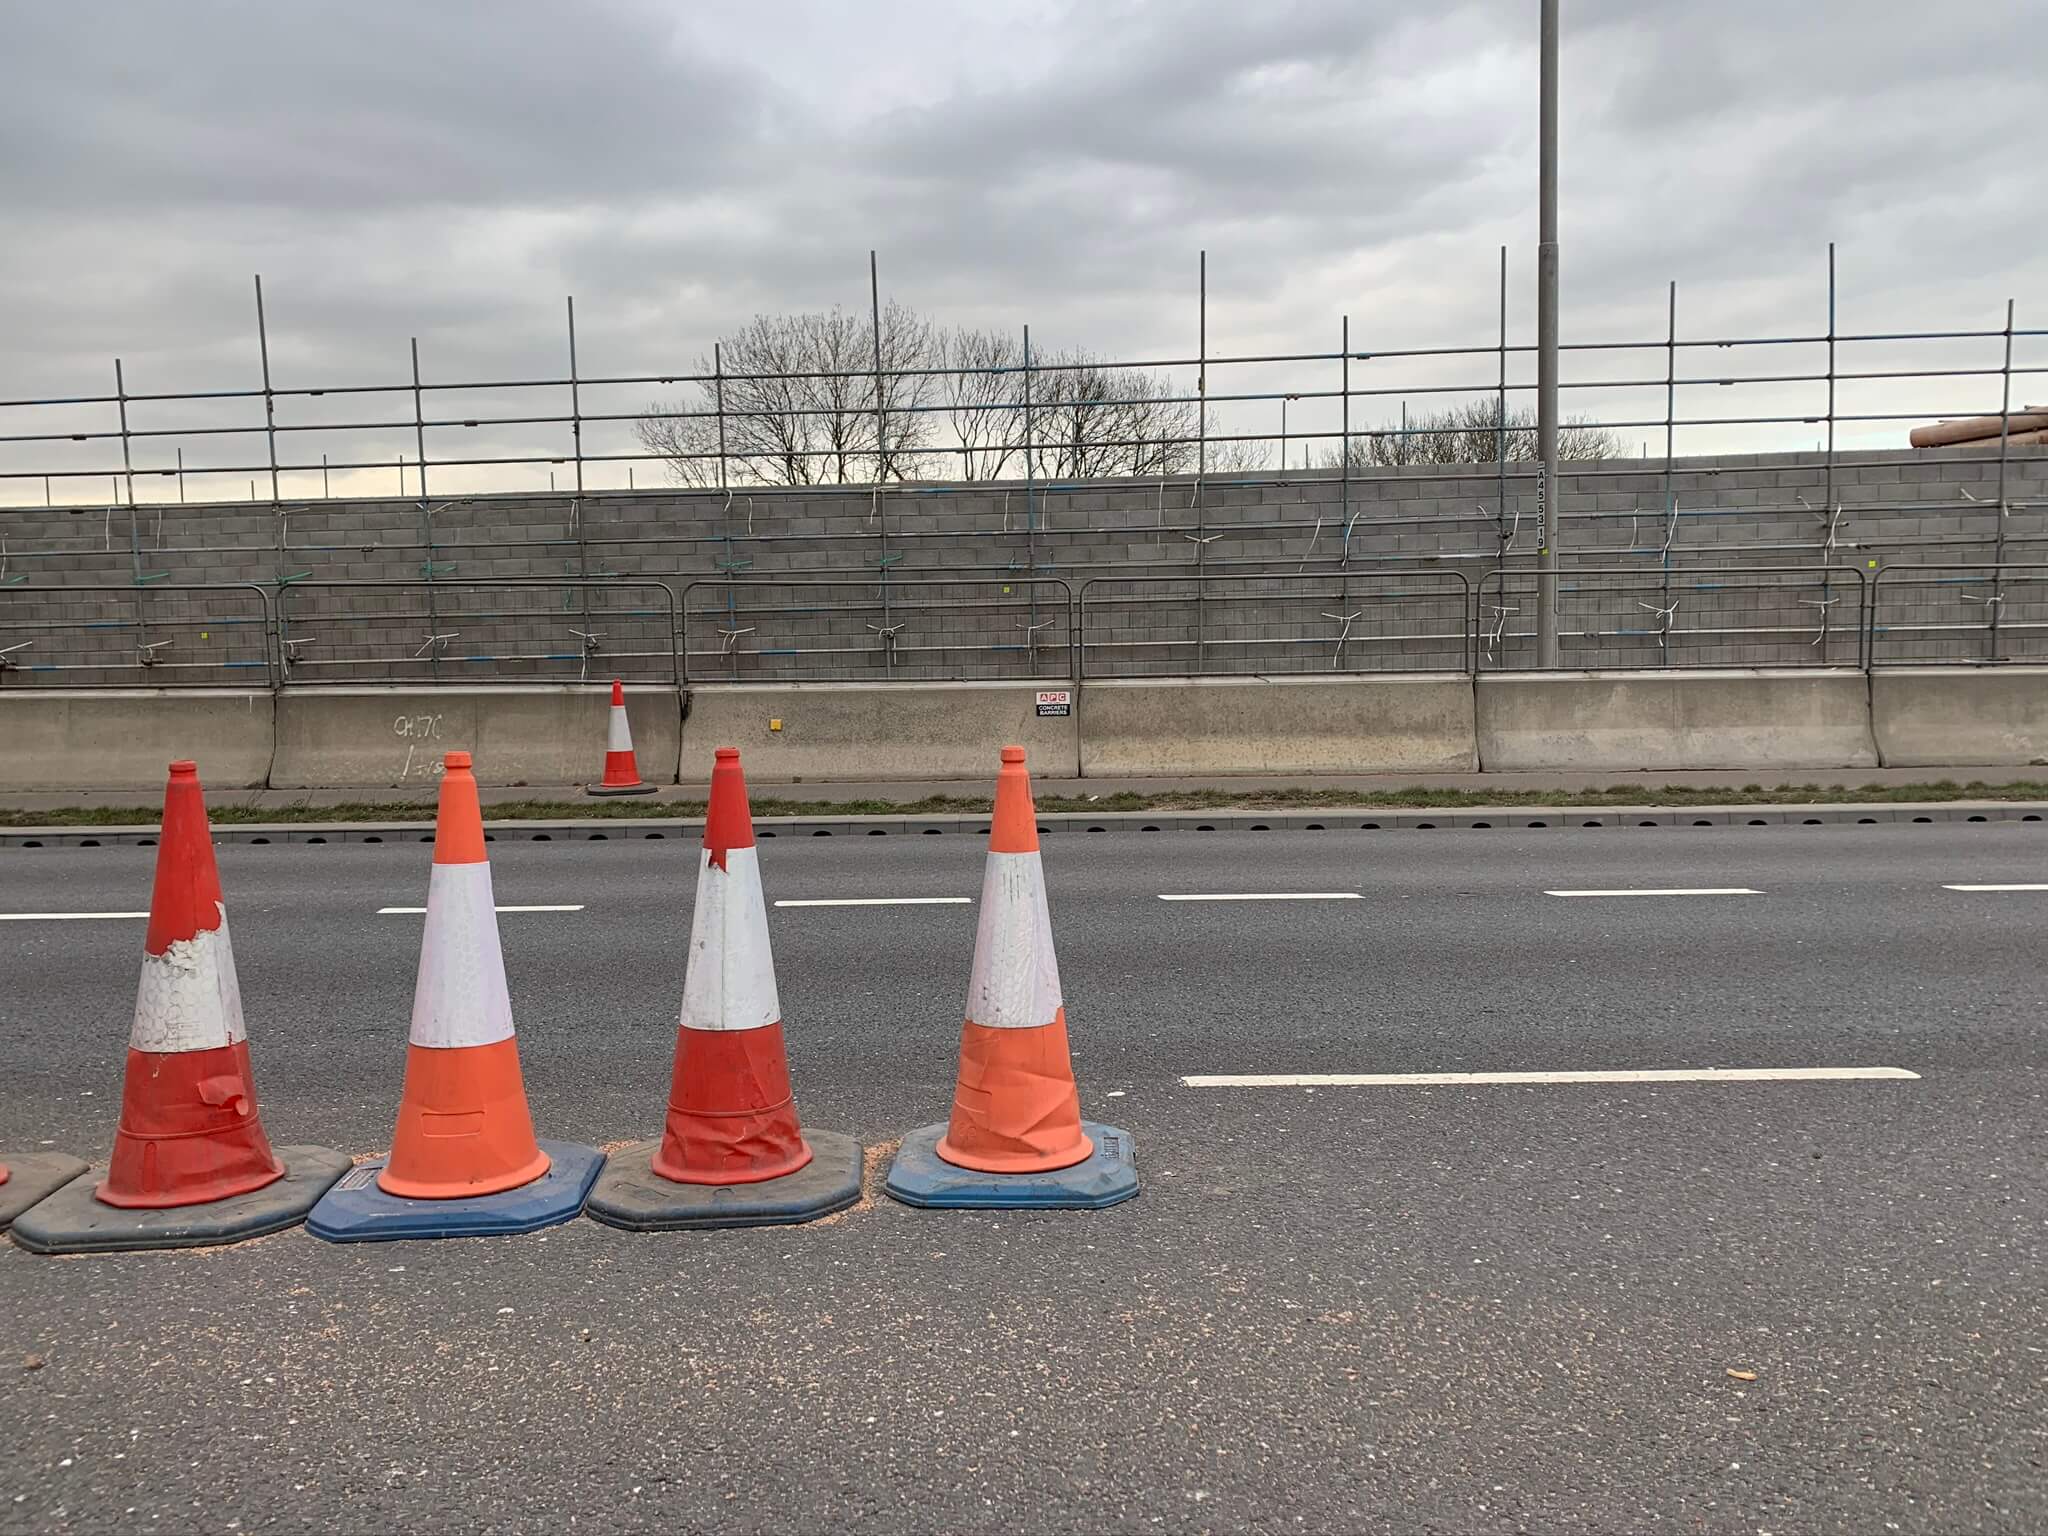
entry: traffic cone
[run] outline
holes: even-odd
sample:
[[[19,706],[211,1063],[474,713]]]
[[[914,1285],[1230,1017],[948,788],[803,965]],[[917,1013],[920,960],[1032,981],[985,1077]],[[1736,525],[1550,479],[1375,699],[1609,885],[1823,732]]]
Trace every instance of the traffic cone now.
[[[121,1118],[107,1176],[96,1197],[112,1206],[152,1209],[206,1203],[262,1188],[284,1175],[258,1116],[237,975],[196,762],[170,764],[148,929],[127,1062]]]
[[[586,793],[595,796],[615,796],[652,794],[656,787],[641,780],[634,751],[621,681],[614,679],[608,718],[607,750],[602,782],[586,787]]]
[[[447,753],[440,787],[432,869],[413,1009],[404,1087],[391,1154],[376,1183],[388,1194],[421,1199],[442,1199],[494,1194],[532,1182],[548,1171],[549,1159],[536,1142],[524,1090],[495,913],[494,895],[470,753]]]
[[[521,1073],[471,753],[445,754],[404,1085],[389,1157],[355,1170],[315,1208],[308,1230],[331,1240],[490,1234],[533,1230],[575,1216],[603,1158],[594,1149],[536,1140]]]
[[[739,751],[716,748],[665,1127],[663,1138],[615,1150],[588,1204],[593,1217],[635,1230],[803,1221],[852,1204],[858,1199],[862,1151],[855,1139],[820,1131],[806,1138],[793,1103],[762,884]]]
[[[907,1134],[885,1186],[899,1200],[926,1206],[1101,1207],[1137,1194],[1135,1159],[1127,1132],[1082,1121],[1070,1054],[1065,1010],[1051,928],[1036,823],[1023,747],[1002,749],[971,978],[950,1121]]]
[[[149,1216],[204,1207],[206,1215],[148,1222],[71,1209],[80,1199],[53,1199],[15,1227],[29,1245],[48,1252],[100,1247],[172,1246],[231,1239],[294,1224],[348,1163],[338,1154],[315,1148],[288,1148],[326,1177],[308,1192],[304,1177],[268,1200],[261,1194],[287,1178],[287,1161],[274,1152],[258,1114],[240,990],[197,765],[187,759],[170,764],[145,950],[134,1009],[119,1122],[106,1176],[89,1194],[102,1207]]]

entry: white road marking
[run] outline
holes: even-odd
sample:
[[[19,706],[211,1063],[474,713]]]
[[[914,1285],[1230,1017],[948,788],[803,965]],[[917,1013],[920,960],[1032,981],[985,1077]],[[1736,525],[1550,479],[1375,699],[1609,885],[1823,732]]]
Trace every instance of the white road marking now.
[[[2048,884],[2038,883],[2016,883],[2014,884],[1945,884],[1943,888],[1952,891],[1974,893],[2034,892],[2048,892]]]
[[[1761,891],[1750,888],[1655,888],[1649,889],[1616,889],[1546,890],[1545,894],[1558,897],[1695,897],[1760,895]]]
[[[1158,899],[1170,902],[1213,901],[1258,901],[1355,900],[1362,899],[1361,893],[1349,891],[1333,892],[1280,892],[1160,894]]]
[[[577,912],[585,909],[583,904],[562,905],[495,905],[495,911],[501,913],[546,913]],[[427,909],[422,906],[392,906],[377,909],[377,915],[423,915]]]
[[[1182,1076],[1181,1083],[1187,1087],[1464,1086],[1687,1082],[1786,1082],[1882,1080],[1917,1080],[1920,1074],[1896,1067],[1819,1067],[1811,1068],[1731,1068],[1358,1074],[1220,1075]]]
[[[151,914],[146,911],[133,912],[62,912],[40,913],[0,913],[0,921],[60,921],[116,919],[147,919]]]
[[[959,905],[972,904],[972,898],[965,896],[940,896],[932,897],[779,899],[772,904],[778,908],[946,905]]]

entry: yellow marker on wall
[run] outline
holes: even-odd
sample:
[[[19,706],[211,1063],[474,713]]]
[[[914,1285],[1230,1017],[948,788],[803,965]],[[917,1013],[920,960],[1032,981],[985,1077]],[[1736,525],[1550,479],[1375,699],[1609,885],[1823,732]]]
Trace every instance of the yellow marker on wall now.
[[[783,721],[779,718],[772,718],[769,722],[769,730],[772,732],[780,732],[783,727]]]

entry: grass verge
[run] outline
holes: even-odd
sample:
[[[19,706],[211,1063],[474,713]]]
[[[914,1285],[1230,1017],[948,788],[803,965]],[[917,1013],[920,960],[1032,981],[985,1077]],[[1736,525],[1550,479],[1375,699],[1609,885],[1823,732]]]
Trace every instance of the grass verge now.
[[[1474,809],[1540,805],[1548,807],[1685,807],[1709,805],[1936,802],[1959,800],[2048,800],[2048,780],[1998,783],[1940,781],[1902,785],[1806,784],[1733,788],[1623,785],[1591,790],[1472,790],[1417,787],[1383,791],[1322,789],[1190,790],[1151,794],[1121,793],[1095,797],[1040,796],[1035,803],[1042,813],[1083,812],[1353,808]],[[429,824],[435,817],[432,804],[361,801],[330,805],[212,806],[214,824],[377,822]],[[977,815],[991,810],[988,796],[939,796],[906,801],[827,801],[755,796],[751,808],[757,817]],[[704,813],[703,801],[523,800],[484,805],[485,820],[590,820],[697,817]],[[157,806],[76,807],[29,811],[0,808],[0,827],[150,825],[159,819]]]

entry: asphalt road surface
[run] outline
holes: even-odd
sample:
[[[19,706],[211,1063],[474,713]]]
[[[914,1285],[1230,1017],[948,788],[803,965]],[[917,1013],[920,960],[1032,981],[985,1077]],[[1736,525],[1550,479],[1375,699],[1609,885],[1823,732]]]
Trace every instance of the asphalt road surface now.
[[[1000,1215],[911,1211],[882,1198],[809,1228],[636,1237],[583,1221],[523,1238],[337,1247],[295,1231],[225,1251],[47,1260],[0,1243],[0,1530],[1758,1532],[2039,1532],[2048,1528],[2048,889],[1956,891],[1950,885],[2048,885],[2048,825],[2002,823],[1711,829],[1059,835],[1044,850],[1085,1113],[1134,1133],[1144,1193],[1107,1213]],[[420,919],[428,851],[408,844],[224,847],[220,853],[265,1122],[273,1141],[383,1148],[399,1093]],[[654,1134],[664,1105],[696,860],[684,842],[495,844],[498,902],[579,909],[500,916],[527,1085],[541,1135],[606,1144]],[[876,1149],[945,1113],[976,919],[973,903],[778,907],[771,915],[799,1111]],[[103,1159],[116,1111],[143,924],[138,919],[0,920],[0,1150],[52,1146]],[[979,896],[981,845],[968,836],[764,842],[770,900]],[[152,849],[0,853],[0,913],[124,912],[148,906]],[[1199,1076],[1718,1068],[1904,1068],[1878,1080],[1189,1086]],[[1754,894],[1555,895],[1650,889]]]

